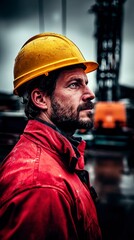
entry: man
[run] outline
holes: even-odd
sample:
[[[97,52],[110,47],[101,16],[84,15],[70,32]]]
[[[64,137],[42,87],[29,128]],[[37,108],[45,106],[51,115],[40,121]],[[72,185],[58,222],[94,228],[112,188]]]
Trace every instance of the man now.
[[[42,240],[46,239],[67,240],[97,240],[101,239],[101,235],[94,202],[91,196],[90,186],[88,178],[88,174],[84,169],[84,154],[85,142],[78,138],[73,137],[75,130],[79,128],[92,128],[92,117],[94,93],[87,86],[88,82],[87,73],[97,69],[98,63],[91,61],[86,61],[77,46],[69,39],[61,35],[53,33],[43,33],[33,37],[24,44],[16,59],[14,69],[14,93],[22,97],[25,105],[25,113],[29,120],[23,134],[14,148],[4,161],[1,167],[0,174],[0,235],[1,240],[15,239],[20,240]]]

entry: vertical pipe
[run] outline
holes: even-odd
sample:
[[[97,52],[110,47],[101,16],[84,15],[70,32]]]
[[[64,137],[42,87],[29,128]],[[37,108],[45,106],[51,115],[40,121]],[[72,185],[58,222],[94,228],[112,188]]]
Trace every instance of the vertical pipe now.
[[[62,34],[65,35],[66,35],[66,0],[62,0]]]
[[[39,14],[39,30],[40,32],[44,32],[45,31],[45,27],[44,18],[45,17],[44,14],[44,0],[38,0],[38,4]]]

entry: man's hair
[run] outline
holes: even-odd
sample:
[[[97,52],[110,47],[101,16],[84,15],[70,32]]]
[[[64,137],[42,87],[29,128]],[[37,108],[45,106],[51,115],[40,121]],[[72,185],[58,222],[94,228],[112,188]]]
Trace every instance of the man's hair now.
[[[36,88],[45,93],[46,95],[51,97],[54,91],[56,86],[56,82],[59,75],[63,70],[69,70],[74,69],[79,67],[85,69],[86,69],[85,65],[83,64],[77,64],[79,65],[75,65],[66,67],[50,72],[48,76],[42,75],[39,76],[31,80],[22,87],[19,90],[18,88],[19,95],[23,100],[22,102],[25,106],[24,112],[28,119],[33,119],[37,117],[40,113],[41,111],[42,110],[33,104],[31,97],[31,92]]]
[[[24,105],[25,109],[25,115],[26,115],[28,119],[33,119],[39,115],[41,111],[41,109],[34,105],[34,104],[31,98],[31,92],[36,88],[37,88],[41,91],[45,93],[46,93],[47,96],[51,96],[54,90],[56,85],[56,81],[58,76],[58,72],[56,75],[56,71],[50,73],[49,76],[41,75],[33,79],[22,88],[19,91],[19,95],[22,96],[23,101],[22,102]]]

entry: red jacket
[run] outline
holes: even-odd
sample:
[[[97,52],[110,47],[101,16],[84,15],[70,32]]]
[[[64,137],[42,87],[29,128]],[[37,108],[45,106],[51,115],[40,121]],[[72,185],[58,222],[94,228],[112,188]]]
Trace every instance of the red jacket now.
[[[85,171],[79,168],[83,168],[83,155],[85,146],[85,142],[83,140],[77,147],[81,156],[77,160],[76,153],[69,140],[60,133],[49,126],[36,120],[30,120],[27,125],[22,136],[14,148],[4,161],[1,167],[0,172],[0,240],[49,240],[53,239],[60,240],[97,240],[101,239],[101,235],[96,214],[96,211],[88,186],[80,180],[79,173],[85,173]]]

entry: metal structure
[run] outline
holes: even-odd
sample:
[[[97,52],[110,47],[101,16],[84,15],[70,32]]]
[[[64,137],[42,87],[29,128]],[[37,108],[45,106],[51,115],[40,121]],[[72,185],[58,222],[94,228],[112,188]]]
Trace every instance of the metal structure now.
[[[97,43],[97,61],[99,64],[99,68],[97,72],[97,96],[98,100],[105,101],[113,101],[118,100],[119,96],[119,91],[118,84],[119,74],[121,59],[122,35],[123,15],[123,5],[126,0],[96,0],[96,2],[89,11],[95,13],[96,17],[96,30],[95,35]]]

